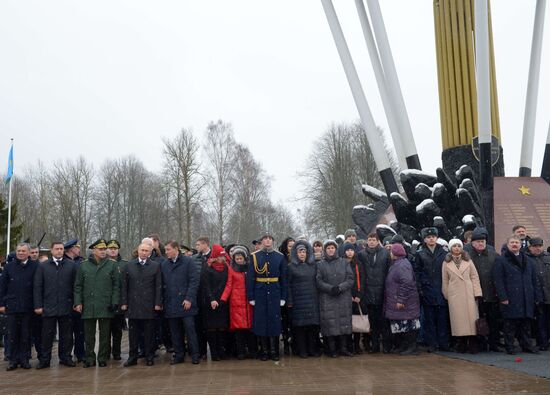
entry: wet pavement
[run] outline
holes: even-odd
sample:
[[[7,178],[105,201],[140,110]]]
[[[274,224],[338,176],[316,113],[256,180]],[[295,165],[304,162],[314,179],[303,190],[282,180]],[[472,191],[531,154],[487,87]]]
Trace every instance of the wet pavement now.
[[[6,373],[7,362],[0,363],[0,394],[156,394],[326,394],[330,393],[349,394],[505,394],[511,393],[534,394],[550,394],[550,380],[508,370],[426,353],[416,356],[404,357],[389,355],[362,355],[350,358],[343,357],[332,359],[326,357],[306,359],[287,357],[278,362],[264,362],[252,360],[238,361],[203,362],[199,365],[193,365],[187,361],[183,365],[169,366],[169,355],[161,351],[153,367],[147,367],[141,359],[138,367],[122,368],[122,361],[111,361],[106,368],[69,368],[57,365],[57,361],[52,361],[52,368],[41,370],[18,370]]]

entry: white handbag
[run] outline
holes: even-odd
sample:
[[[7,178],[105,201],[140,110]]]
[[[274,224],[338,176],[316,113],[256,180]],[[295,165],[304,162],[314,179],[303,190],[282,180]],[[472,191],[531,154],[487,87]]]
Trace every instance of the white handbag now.
[[[359,333],[369,333],[370,331],[370,323],[368,317],[368,315],[364,315],[358,302],[359,315],[352,315],[352,332]]]

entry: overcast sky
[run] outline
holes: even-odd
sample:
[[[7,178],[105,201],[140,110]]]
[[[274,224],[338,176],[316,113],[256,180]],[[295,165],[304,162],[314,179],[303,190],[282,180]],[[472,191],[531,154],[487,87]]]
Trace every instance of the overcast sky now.
[[[359,117],[319,0],[232,1],[58,0],[1,0],[0,8],[0,161],[6,163],[10,137],[15,138],[15,174],[39,158],[49,165],[54,159],[75,158],[81,154],[98,165],[105,159],[135,153],[153,172],[161,169],[162,136],[173,137],[183,127],[193,129],[200,137],[209,121],[220,119],[233,124],[237,140],[246,143],[273,179],[274,198],[284,203],[291,201],[300,189],[295,173],[307,166],[307,158],[316,141],[332,122],[355,122]],[[432,1],[380,0],[381,6],[423,169],[433,172],[440,164],[441,145]],[[516,176],[518,170],[535,0],[499,0],[492,2],[493,22],[501,124],[507,175]],[[353,0],[333,0],[376,122],[388,129]],[[550,116],[550,40],[547,11],[542,60],[533,173],[539,175]]]

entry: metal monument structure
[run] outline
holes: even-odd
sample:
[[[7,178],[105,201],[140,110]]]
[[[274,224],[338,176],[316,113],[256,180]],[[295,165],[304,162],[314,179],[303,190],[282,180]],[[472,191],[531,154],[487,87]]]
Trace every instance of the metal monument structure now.
[[[364,184],[362,191],[376,202],[368,206],[354,207],[353,217],[361,232],[366,233],[376,226],[384,213],[388,216],[387,209],[391,204],[395,218],[387,227],[377,227],[383,233],[401,233],[409,243],[417,238],[419,227],[436,226],[447,236],[457,236],[469,227],[483,225],[487,227],[493,240],[494,177],[504,177],[504,159],[501,143],[496,72],[490,3],[489,0],[434,0],[433,4],[442,145],[442,168],[438,168],[436,177],[422,171],[380,7],[379,0],[354,0],[393,142],[401,169],[400,179],[403,191],[399,191],[386,153],[379,149],[381,143],[367,99],[362,87],[335,10],[331,0],[321,0],[322,5],[375,160],[385,188],[385,193]],[[527,183],[531,170],[546,0],[537,0],[536,5],[526,101],[519,176]],[[550,183],[550,127],[540,176]],[[521,193],[530,188],[522,186]]]

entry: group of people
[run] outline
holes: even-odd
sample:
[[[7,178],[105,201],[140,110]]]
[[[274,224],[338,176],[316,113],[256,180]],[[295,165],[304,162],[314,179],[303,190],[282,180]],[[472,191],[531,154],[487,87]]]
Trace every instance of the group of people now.
[[[109,359],[121,360],[122,331],[128,328],[129,354],[123,366],[134,366],[142,357],[150,367],[161,344],[172,354],[171,364],[180,364],[188,354],[193,364],[199,364],[210,350],[211,360],[216,361],[229,357],[278,360],[281,336],[285,353],[292,353],[303,358],[319,356],[323,353],[330,357],[349,356],[363,352],[417,354],[417,343],[425,344],[429,352],[454,349],[459,352],[500,351],[503,339],[506,353],[516,354],[515,337],[523,351],[535,353],[548,349],[550,329],[550,257],[540,238],[526,236],[525,227],[517,226],[499,254],[487,242],[488,232],[479,227],[464,235],[464,239],[441,240],[435,227],[421,230],[422,245],[415,250],[398,235],[381,240],[375,231],[359,242],[355,230],[347,230],[343,241],[315,241],[311,244],[303,238],[287,238],[275,249],[273,236],[266,232],[254,244],[252,253],[246,246],[211,244],[207,236],[196,239],[195,252],[173,240],[161,245],[157,234],[143,239],[128,262],[121,258],[119,241],[100,239],[90,245],[87,259],[82,258],[77,240],[51,243],[50,257],[39,262],[31,256],[31,247],[25,243],[18,244],[14,256],[3,268],[0,278],[0,312],[7,318],[7,337],[3,348],[9,370],[30,368],[32,345],[37,349],[38,369],[50,367],[54,339],[58,338],[59,363],[72,368],[80,361],[84,367],[107,366]],[[535,347],[531,334],[534,327],[537,343]],[[95,346],[97,330],[99,334],[98,353]],[[365,315],[370,329],[365,329]]]

